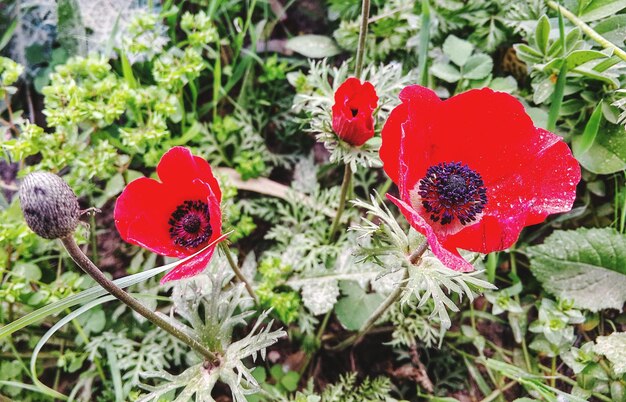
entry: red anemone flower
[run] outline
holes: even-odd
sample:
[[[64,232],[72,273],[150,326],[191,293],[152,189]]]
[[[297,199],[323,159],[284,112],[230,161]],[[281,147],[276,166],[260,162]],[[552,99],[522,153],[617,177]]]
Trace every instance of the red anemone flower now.
[[[221,236],[221,191],[208,162],[202,158],[193,155],[187,148],[174,147],[163,155],[156,169],[161,181],[143,177],[135,180],[127,186],[117,200],[114,213],[115,223],[120,235],[125,241],[145,248],[158,254],[173,257],[183,258],[195,253]],[[179,265],[162,278],[161,283],[193,276],[205,269],[215,250],[214,245],[195,257]]]
[[[401,104],[392,111],[382,131],[382,143],[380,154],[386,173],[399,186],[400,199],[387,195],[416,230],[425,235],[432,251],[447,267],[459,271],[470,271],[474,268],[459,255],[458,248],[484,253],[505,249],[515,243],[523,227],[543,222],[547,215],[570,210],[575,199],[575,188],[580,179],[580,168],[567,145],[558,136],[540,128],[536,128],[520,102],[510,95],[486,89],[472,90],[442,102],[432,90],[415,85],[405,88],[400,94]]]
[[[335,93],[334,97],[335,103],[332,108],[332,128],[340,139],[354,146],[361,146],[368,140],[374,136],[374,129],[373,112],[377,106],[378,98],[375,89],[372,84],[367,81],[363,83],[357,78],[351,77],[341,84]]]

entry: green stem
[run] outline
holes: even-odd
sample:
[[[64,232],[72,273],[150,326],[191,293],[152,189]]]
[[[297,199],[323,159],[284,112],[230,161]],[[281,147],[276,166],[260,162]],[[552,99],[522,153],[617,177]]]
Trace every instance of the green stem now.
[[[550,385],[554,388],[556,385],[556,376],[555,378],[556,372],[556,366],[557,360],[556,356],[553,356],[551,362],[551,368],[550,373],[551,371]]]
[[[556,128],[556,122],[558,118],[563,100],[567,71],[567,64],[564,59],[560,70],[552,97],[552,101],[550,106],[547,125],[546,129],[549,131],[554,132]]]
[[[365,51],[366,41],[368,26],[368,22],[370,10],[370,0],[362,0],[361,24],[359,34],[358,46],[357,50],[355,72],[355,76],[360,79],[361,77],[364,55]]]
[[[481,402],[490,402],[494,400],[504,393],[506,391],[513,386],[517,384],[517,382],[513,381],[511,381],[503,387],[495,390],[490,394],[484,398]]]
[[[428,86],[428,72],[427,65],[428,49],[430,37],[430,9],[428,0],[422,0],[422,6],[421,23],[419,41],[419,52],[418,56],[419,64],[419,84],[423,86]]]
[[[361,327],[357,334],[353,335],[334,347],[330,348],[332,350],[342,350],[354,343],[356,343],[362,339],[382,316],[400,297],[404,289],[403,286],[397,286],[395,289],[371,315]],[[411,265],[417,264],[420,260],[422,256],[428,248],[428,244],[425,239],[416,250],[407,257]],[[408,279],[409,275],[409,269],[406,267],[401,283]]]
[[[319,348],[321,344],[321,339],[323,335],[329,321],[330,317],[332,313],[332,309],[325,314],[322,322],[319,327],[317,332],[314,345],[315,349],[314,351],[307,352],[304,363],[303,364],[299,371],[298,371],[300,375],[303,375],[310,363],[312,359],[314,354]]]
[[[257,305],[259,304],[259,300],[251,285],[243,273],[237,265],[233,258],[227,245],[223,241],[219,246],[222,251],[226,257],[229,264],[239,281],[245,284],[246,289],[249,294],[254,300]]]
[[[339,204],[335,217],[332,224],[328,240],[332,243],[335,239],[335,235],[338,229],[345,206],[348,191],[352,178],[352,171],[349,165],[345,165],[343,179],[340,191],[340,195]]]
[[[525,334],[522,334],[521,344],[525,362],[528,372],[532,373],[533,371],[530,357],[527,345],[526,338]],[[515,255],[515,243],[510,249],[510,257],[511,271],[517,281],[519,278],[517,271],[517,263]],[[521,306],[520,298],[518,294],[514,296],[514,300]]]
[[[578,27],[594,41],[604,48],[612,50],[614,54],[626,62],[626,52],[602,36],[566,8],[556,3],[555,1],[549,0],[547,3],[549,7],[561,13],[564,16],[571,22]]]
[[[159,315],[150,310],[106,277],[100,270],[82,251],[77,244],[71,235],[61,239],[62,243],[75,263],[86,273],[90,276],[101,286],[112,295],[138,313],[153,323],[172,335],[192,348],[206,359],[214,363],[219,361],[217,356],[198,341]]]

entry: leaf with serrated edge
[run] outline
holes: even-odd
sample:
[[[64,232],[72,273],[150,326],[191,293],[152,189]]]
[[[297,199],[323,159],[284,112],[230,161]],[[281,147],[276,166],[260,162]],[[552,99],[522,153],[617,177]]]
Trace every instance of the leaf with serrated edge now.
[[[541,245],[531,247],[527,250],[531,261],[531,270],[547,291],[563,299],[572,300],[576,308],[588,309],[595,312],[608,308],[621,309],[626,299],[626,237],[610,228],[594,229],[583,228],[575,231],[556,231]]]
[[[621,375],[626,373],[626,332],[619,333],[615,332],[607,336],[599,336],[596,340],[596,344],[593,349],[595,353],[603,355],[613,364],[613,368],[616,374]]]

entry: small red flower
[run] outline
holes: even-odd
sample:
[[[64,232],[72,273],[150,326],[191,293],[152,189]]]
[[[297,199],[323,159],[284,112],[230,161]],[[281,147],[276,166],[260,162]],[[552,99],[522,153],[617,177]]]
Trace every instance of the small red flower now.
[[[442,102],[432,90],[415,85],[404,88],[400,95],[402,103],[392,111],[382,131],[382,143],[380,154],[386,173],[399,186],[400,199],[388,195],[415,229],[426,236],[432,251],[447,267],[459,271],[470,271],[474,268],[458,254],[457,248],[484,253],[505,249],[515,243],[523,227],[543,222],[547,215],[570,210],[575,199],[575,188],[581,177],[580,168],[567,145],[558,136],[540,128],[536,128],[519,101],[505,93],[495,92],[489,89],[471,90]]]
[[[221,192],[218,184],[207,161],[191,153],[188,149],[181,147],[174,147],[164,154],[156,168],[160,181],[144,177],[135,180],[127,186],[117,200],[114,213],[116,226],[121,236],[125,241],[145,248],[161,255],[183,258],[199,251],[221,236]],[[215,250],[214,245],[195,257],[179,265],[162,278],[161,283],[193,276],[205,269]]]
[[[341,84],[334,95],[335,103],[332,108],[332,128],[340,139],[354,146],[361,146],[368,140],[374,136],[374,129],[373,112],[377,106],[378,98],[375,89],[372,84],[367,81],[363,83],[357,78],[351,77]]]

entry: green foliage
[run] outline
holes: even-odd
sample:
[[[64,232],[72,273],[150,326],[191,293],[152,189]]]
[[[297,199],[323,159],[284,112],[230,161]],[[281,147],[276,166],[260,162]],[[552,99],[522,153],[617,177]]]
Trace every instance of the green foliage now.
[[[11,86],[20,78],[18,77],[23,73],[24,67],[17,63],[12,60],[5,57],[0,57],[0,97],[4,97],[6,92],[11,94],[15,92],[15,88]]]
[[[258,270],[262,277],[259,283],[257,293],[263,306],[267,308],[272,308],[282,322],[286,324],[290,324],[297,319],[301,302],[299,295],[295,292],[282,289],[286,280],[293,271],[291,267],[283,264],[279,258],[267,258],[261,261]]]
[[[531,268],[533,273],[542,283],[546,290],[563,299],[571,299],[575,307],[596,311],[608,308],[620,308],[626,300],[625,288],[626,280],[626,236],[608,228],[602,229],[579,229],[575,231],[556,231],[543,244],[531,247],[528,250],[531,260]]]
[[[613,45],[623,48],[626,4],[621,0],[568,0],[561,3],[589,27],[565,16],[562,35],[552,1],[372,1],[363,76],[375,86],[380,102],[375,114],[375,137],[357,150],[341,141],[333,134],[331,110],[336,88],[352,74],[359,33],[361,0],[327,0],[328,10],[309,20],[307,5],[273,2],[164,2],[155,10],[134,2],[121,10],[99,9],[84,1],[32,2],[9,0],[0,14],[0,51],[12,58],[0,57],[0,132],[3,155],[0,188],[0,392],[15,400],[48,400],[51,387],[78,400],[180,400],[217,398],[219,380],[231,389],[234,401],[394,401],[398,398],[438,400],[532,398],[547,400],[624,400],[624,322],[626,192],[624,188],[626,99],[624,61]],[[403,87],[420,81],[444,98],[469,89],[485,87],[508,92],[522,101],[538,127],[546,124],[549,108],[551,129],[564,137],[584,170],[575,210],[524,231],[517,246],[489,256],[490,277],[452,272],[427,253],[417,267],[406,261],[423,239],[397,213],[372,194],[396,191],[379,170],[380,133]],[[159,267],[161,256],[118,243],[110,217],[115,198],[129,182],[153,170],[164,151],[175,145],[188,146],[215,166],[223,192],[223,222],[231,242],[248,255],[240,263],[261,301],[254,309],[242,286],[231,282],[225,262],[217,255],[205,275],[174,284],[172,296],[152,278],[170,267]],[[205,366],[188,348],[113,301],[104,305],[104,292],[78,273],[54,243],[38,239],[24,224],[15,195],[21,176],[40,169],[61,173],[81,198],[82,205],[103,208],[90,233],[82,227],[77,236],[119,276],[129,260],[131,276],[116,280],[189,333],[220,354],[220,366]],[[384,299],[397,290],[401,298],[376,322],[393,326],[379,328],[389,358],[364,370],[360,344],[345,351],[330,350],[361,327]],[[354,175],[347,206],[336,241],[328,236],[339,202],[339,164],[349,165]],[[263,322],[269,311],[289,328],[290,339],[275,345],[270,365],[253,362],[285,332]],[[345,375],[334,361],[349,356],[359,373]],[[294,349],[305,352],[303,367],[288,369]],[[32,372],[23,360],[36,346]],[[463,253],[480,268],[482,255]],[[52,327],[41,342],[39,329]],[[422,80],[416,66],[425,66]],[[325,383],[341,374],[339,383]]]
[[[390,380],[384,377],[379,377],[374,379],[366,378],[359,384],[357,382],[356,373],[350,373],[341,377],[338,383],[328,386],[324,391],[322,395],[322,400],[329,402],[349,402],[366,401],[370,402],[377,401],[393,402],[398,401],[390,396],[391,386]]]

